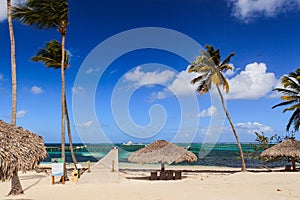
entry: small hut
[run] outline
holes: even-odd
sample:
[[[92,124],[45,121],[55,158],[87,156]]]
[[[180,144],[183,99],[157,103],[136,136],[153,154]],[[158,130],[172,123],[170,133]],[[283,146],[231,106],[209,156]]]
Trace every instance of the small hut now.
[[[260,154],[260,157],[266,157],[270,159],[278,157],[291,157],[292,159],[292,166],[293,170],[296,170],[295,159],[296,157],[300,157],[300,141],[292,139],[288,139],[284,141],[271,147],[264,151]]]
[[[43,139],[39,136],[29,131],[22,128],[11,125],[0,120],[0,181],[5,181],[11,179],[16,172],[21,171],[25,172],[28,170],[33,169],[38,165],[40,161],[47,157],[47,154]]]
[[[164,140],[158,140],[137,151],[133,153],[129,156],[128,161],[131,162],[142,164],[149,163],[161,163],[161,170],[164,171],[164,164],[179,163],[184,161],[193,162],[197,161],[197,158],[195,154],[185,149],[184,148],[168,142]]]

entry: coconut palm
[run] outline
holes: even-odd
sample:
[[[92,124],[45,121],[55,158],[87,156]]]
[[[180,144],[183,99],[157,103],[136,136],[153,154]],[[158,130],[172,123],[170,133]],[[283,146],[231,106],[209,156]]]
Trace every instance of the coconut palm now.
[[[188,70],[190,73],[195,72],[201,74],[190,82],[193,84],[198,84],[196,91],[200,93],[200,94],[204,94],[210,90],[213,84],[215,85],[221,100],[224,111],[229,122],[237,142],[240,153],[240,156],[242,164],[242,171],[246,171],[246,167],[244,159],[243,151],[236,131],[228,111],[226,107],[223,95],[220,87],[224,88],[226,93],[230,92],[229,91],[229,86],[228,82],[222,73],[228,70],[232,70],[232,67],[228,64],[232,56],[236,55],[232,52],[225,60],[221,62],[221,58],[220,54],[219,49],[215,50],[212,46],[206,45],[207,51],[202,50],[201,55],[197,57],[195,61],[191,63]]]
[[[49,42],[48,41],[45,48],[39,49],[35,56],[30,59],[36,62],[42,62],[45,66],[49,68],[60,69],[61,67],[61,62],[60,64],[61,58],[61,45],[57,40],[53,40]],[[72,142],[72,137],[69,118],[66,97],[65,98],[65,113],[67,124],[68,136],[70,147],[71,154],[74,165],[75,163],[75,169],[76,167],[77,161],[75,156],[73,147]],[[68,54],[66,50],[65,53],[65,60],[64,64],[65,66],[65,70],[70,66],[69,63]]]
[[[12,22],[11,9],[11,0],[7,0],[7,15],[9,30],[10,39],[11,51],[11,68],[12,88],[12,104],[11,119],[11,123],[12,125],[16,125],[16,114],[17,104],[16,106],[17,100],[17,94],[16,89],[17,91],[16,74],[16,68],[15,49],[15,44],[14,31]],[[23,193],[23,191],[18,175],[17,171],[15,171],[11,180],[11,190],[9,194],[15,195]]]
[[[284,76],[281,78],[281,82],[283,86],[283,88],[276,88],[273,90],[283,94],[283,96],[281,96],[282,102],[272,107],[273,108],[275,108],[281,106],[290,106],[283,110],[283,114],[287,111],[294,111],[291,117],[290,118],[288,123],[286,127],[287,132],[290,128],[293,123],[293,131],[297,132],[299,130],[300,122],[300,74],[300,70],[298,67],[295,72],[291,72],[288,76]]]
[[[65,163],[65,119],[64,121],[65,113],[65,77],[64,73],[65,49],[65,41],[68,23],[68,4],[67,0],[28,0],[17,6],[12,7],[12,17],[21,21],[24,25],[34,26],[38,29],[46,29],[57,28],[61,36],[61,81],[62,85],[61,94],[61,103],[62,107],[61,112],[61,139],[62,147],[61,145],[62,157]],[[66,170],[64,170],[64,174],[67,179],[66,175]]]

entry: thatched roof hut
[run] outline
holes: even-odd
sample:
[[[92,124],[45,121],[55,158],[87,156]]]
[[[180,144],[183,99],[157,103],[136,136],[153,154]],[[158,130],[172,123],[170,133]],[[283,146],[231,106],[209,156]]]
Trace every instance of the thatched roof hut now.
[[[129,156],[128,161],[131,162],[142,164],[149,163],[155,163],[170,164],[174,162],[177,163],[185,161],[192,162],[193,162],[197,161],[197,157],[194,153],[190,152],[182,147],[176,145],[168,142],[164,140],[158,140],[137,151],[133,153]]]
[[[291,157],[292,159],[293,170],[295,170],[295,159],[296,157],[300,157],[300,141],[292,139],[288,139],[284,141],[271,147],[264,151],[259,155],[262,157],[272,158],[279,157]]]
[[[22,171],[24,172],[28,170],[33,169],[38,165],[40,161],[47,157],[47,154],[43,139],[39,136],[29,131],[22,128],[11,125],[0,120],[0,180],[4,181],[12,178],[14,171]]]

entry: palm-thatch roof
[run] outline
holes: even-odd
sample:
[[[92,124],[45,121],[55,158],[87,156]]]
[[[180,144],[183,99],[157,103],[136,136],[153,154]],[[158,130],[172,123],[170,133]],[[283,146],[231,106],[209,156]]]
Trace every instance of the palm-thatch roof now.
[[[279,157],[292,157],[292,166],[293,170],[296,170],[295,158],[298,157],[300,157],[300,141],[292,139],[288,139],[266,150],[259,155],[262,157],[266,157],[270,159],[272,158]]]
[[[21,127],[17,127],[10,124],[4,122],[0,120],[0,180],[3,181],[10,179],[13,175],[14,170],[26,172],[28,170],[33,169],[38,165],[40,161],[47,157],[47,153],[44,144],[43,138]]]
[[[292,139],[288,139],[284,141],[271,147],[264,151],[259,155],[262,157],[266,157],[270,158],[275,157],[300,157],[300,141]]]
[[[164,140],[158,140],[137,151],[133,153],[129,156],[128,161],[131,162],[142,164],[147,163],[161,163],[170,164],[174,162],[177,163],[185,161],[192,162],[193,162],[197,161],[197,157],[194,153],[190,152],[182,147],[176,145],[168,142]]]

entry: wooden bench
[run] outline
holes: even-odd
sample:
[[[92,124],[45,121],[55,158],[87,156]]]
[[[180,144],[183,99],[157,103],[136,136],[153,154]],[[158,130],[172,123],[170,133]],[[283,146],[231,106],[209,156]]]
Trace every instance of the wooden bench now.
[[[151,180],[158,180],[158,176],[156,171],[152,171],[154,172],[151,172],[150,179]]]
[[[175,175],[174,180],[181,180],[182,178],[182,172],[180,171],[175,171]]]

